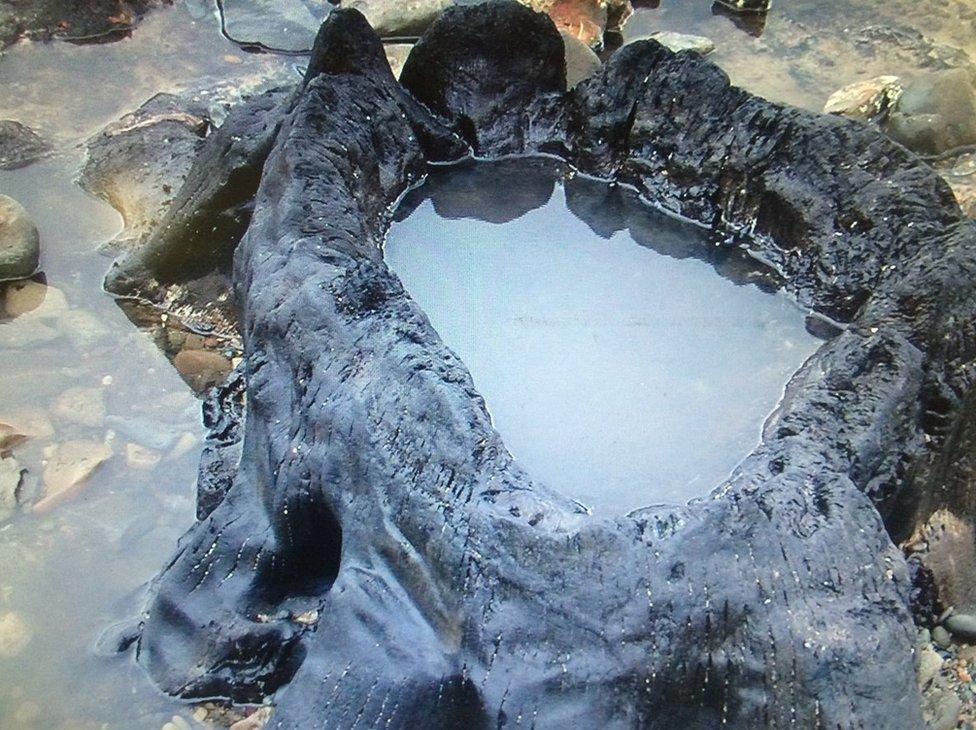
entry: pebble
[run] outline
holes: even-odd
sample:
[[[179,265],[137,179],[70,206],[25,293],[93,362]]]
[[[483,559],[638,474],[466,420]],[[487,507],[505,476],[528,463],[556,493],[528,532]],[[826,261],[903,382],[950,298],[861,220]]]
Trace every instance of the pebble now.
[[[163,725],[163,730],[192,730],[191,726],[185,719],[178,715],[174,715],[169,722]]]
[[[971,614],[959,613],[953,613],[944,620],[942,625],[946,628],[953,637],[969,642],[976,642],[976,616]]]
[[[199,393],[224,382],[232,370],[230,361],[218,353],[202,350],[181,350],[174,359],[174,366],[184,380],[195,391]]]
[[[0,195],[0,280],[13,279],[24,279],[32,275],[37,269],[39,261],[39,235],[36,227],[27,214],[26,210],[15,200],[5,195]]]
[[[918,650],[916,659],[918,684],[920,688],[924,688],[936,677],[943,665],[943,658],[930,646],[925,646]]]
[[[15,612],[7,612],[0,615],[0,658],[13,658],[21,654],[29,643],[32,637],[32,631],[21,615]]]
[[[177,441],[169,455],[171,459],[178,459],[190,452],[200,447],[200,438],[189,432],[184,432]]]
[[[111,448],[100,442],[82,440],[68,441],[46,448],[44,452],[46,459],[43,473],[44,495],[34,506],[33,511],[38,514],[42,514],[77,495],[83,488],[87,480],[97,468],[112,456]]]
[[[932,641],[938,646],[944,649],[949,648],[952,644],[952,638],[949,632],[942,626],[936,626],[932,631]]]

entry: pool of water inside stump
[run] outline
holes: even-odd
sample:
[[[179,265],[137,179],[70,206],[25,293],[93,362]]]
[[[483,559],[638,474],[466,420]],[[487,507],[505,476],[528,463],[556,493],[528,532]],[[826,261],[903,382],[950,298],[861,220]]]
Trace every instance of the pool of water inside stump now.
[[[605,515],[622,514],[649,504],[685,503],[718,487],[759,443],[763,424],[780,402],[789,379],[821,342],[806,331],[807,313],[779,289],[774,273],[738,249],[718,246],[713,233],[655,211],[630,191],[570,173],[549,160],[511,160],[500,163],[472,162],[459,166],[432,168],[430,177],[402,201],[385,243],[385,258],[445,343],[465,362],[509,451],[534,479]]]

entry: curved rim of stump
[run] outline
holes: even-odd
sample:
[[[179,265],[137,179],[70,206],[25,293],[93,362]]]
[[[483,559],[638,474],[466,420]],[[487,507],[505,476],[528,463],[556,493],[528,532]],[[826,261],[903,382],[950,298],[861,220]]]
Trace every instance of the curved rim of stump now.
[[[138,658],[163,690],[189,698],[218,696],[251,703],[275,695],[271,727],[709,727],[727,724],[917,727],[922,723],[911,652],[915,637],[907,567],[891,540],[926,494],[911,475],[947,440],[970,382],[975,343],[976,227],[962,216],[947,186],[913,155],[866,126],[775,105],[730,85],[724,73],[691,52],[673,53],[649,40],[620,49],[595,76],[566,92],[562,40],[550,20],[513,2],[447,10],[416,45],[396,82],[377,38],[357,11],[335,10],[321,29],[305,80],[290,102],[263,173],[249,229],[236,250],[234,279],[246,352],[243,373],[206,409],[210,431],[199,482],[209,504],[154,584],[138,644]],[[534,484],[505,449],[462,362],[443,343],[383,261],[382,242],[399,196],[422,178],[428,165],[473,155],[491,159],[512,155],[553,155],[586,174],[635,188],[650,202],[718,230],[776,268],[800,303],[845,325],[795,375],[758,448],[715,493],[683,507],[651,507],[612,519],[590,517],[569,499]]]

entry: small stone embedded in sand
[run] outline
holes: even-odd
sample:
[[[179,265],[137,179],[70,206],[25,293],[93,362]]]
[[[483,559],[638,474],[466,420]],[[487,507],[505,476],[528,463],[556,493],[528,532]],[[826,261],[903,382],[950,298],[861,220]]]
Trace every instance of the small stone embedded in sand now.
[[[29,643],[32,637],[32,632],[29,626],[19,613],[13,612],[0,613],[0,659],[7,658],[13,658],[21,654]]]
[[[27,278],[35,272],[38,266],[40,249],[38,230],[21,204],[6,195],[0,195],[0,280]]]
[[[112,456],[112,449],[104,443],[84,440],[74,440],[54,445],[45,449],[46,462],[43,473],[44,495],[34,506],[33,511],[37,513],[43,513],[78,495],[97,468]]]
[[[771,6],[771,0],[716,0],[718,4],[736,12],[745,13],[763,13],[769,10]]]

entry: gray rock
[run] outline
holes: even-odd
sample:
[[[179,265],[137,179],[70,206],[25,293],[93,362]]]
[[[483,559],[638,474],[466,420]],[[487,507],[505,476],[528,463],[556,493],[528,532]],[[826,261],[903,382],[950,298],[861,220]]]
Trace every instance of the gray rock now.
[[[976,90],[971,72],[963,69],[950,69],[925,75],[908,84],[888,120],[885,130],[890,136],[916,152],[928,154],[939,154],[957,147],[976,143]]]
[[[961,613],[954,613],[945,619],[942,624],[954,638],[969,642],[976,641],[976,615]]]
[[[204,276],[229,262],[236,244],[249,222],[252,203],[263,165],[290,103],[291,88],[272,89],[246,101],[232,110],[222,125],[206,139],[172,202],[146,242],[117,261],[107,278],[106,286],[112,293],[128,295],[137,294],[152,299],[154,285],[182,282]]]
[[[112,248],[124,250],[137,249],[146,242],[162,223],[172,203],[178,201],[180,191],[205,142],[218,135],[209,133],[212,127],[222,125],[231,111],[270,88],[297,83],[299,77],[293,69],[281,64],[255,73],[244,71],[178,94],[158,94],[138,108],[110,125],[87,141],[87,159],[78,182],[88,192],[105,200],[123,215],[125,228],[112,243]]]
[[[437,18],[444,9],[453,5],[453,0],[353,0],[346,7],[354,8],[362,13],[376,32],[382,37],[399,37],[419,35]]]
[[[952,644],[952,638],[948,630],[942,626],[936,626],[931,633],[933,642],[938,646],[944,649],[949,648]]]
[[[560,34],[563,40],[565,48],[566,74],[566,85],[568,89],[572,89],[579,83],[595,74],[600,68],[602,64],[596,53],[587,45],[571,34],[561,30]]]
[[[90,193],[107,201],[122,214],[126,228],[114,242],[119,248],[132,248],[144,240],[162,217],[186,176],[209,127],[207,112],[204,106],[171,94],[158,94],[135,111],[121,118],[88,141],[88,157],[78,183]]]
[[[943,664],[943,659],[930,645],[919,648],[916,657],[918,683],[920,688],[924,688],[936,677]]]
[[[0,280],[13,279],[23,279],[32,275],[37,269],[39,261],[39,235],[35,226],[28,216],[26,211],[18,202],[7,196],[0,194]]]
[[[951,730],[956,727],[962,706],[961,700],[954,692],[946,690],[936,690],[926,695],[924,703],[924,715],[928,730]]]
[[[46,142],[29,127],[13,120],[0,120],[0,170],[10,170],[26,166],[39,159],[49,152],[50,148]]]

